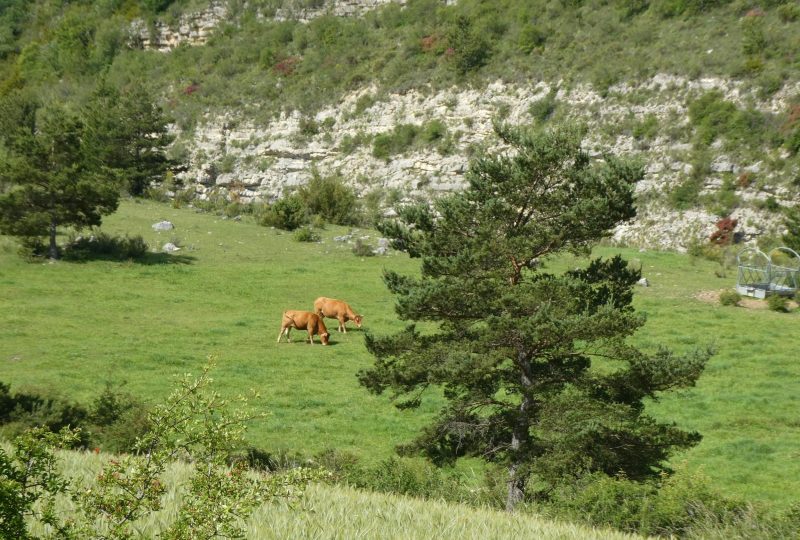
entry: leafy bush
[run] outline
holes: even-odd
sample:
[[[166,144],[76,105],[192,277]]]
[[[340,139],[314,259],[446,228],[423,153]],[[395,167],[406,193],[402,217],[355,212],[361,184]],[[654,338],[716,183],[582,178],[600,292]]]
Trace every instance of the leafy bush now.
[[[132,453],[104,462],[101,471],[89,486],[62,475],[55,450],[73,444],[78,433],[67,428],[57,435],[41,429],[28,430],[14,440],[11,452],[0,449],[0,535],[4,538],[29,538],[27,526],[34,523],[49,526],[57,538],[95,538],[98,531],[107,538],[131,538],[142,533],[133,525],[165,507],[167,488],[165,472],[177,460],[185,461],[191,473],[184,485],[176,486],[179,492],[171,523],[162,525],[161,536],[167,538],[197,538],[244,537],[243,523],[255,508],[267,501],[278,499],[296,500],[310,480],[324,478],[323,472],[298,469],[271,476],[248,474],[242,461],[231,464],[231,459],[242,443],[247,422],[265,415],[251,412],[247,399],[241,396],[235,406],[209,389],[209,364],[198,378],[185,377],[164,403],[154,406],[149,415],[149,428],[136,442]],[[56,514],[54,500],[61,493],[72,493],[74,504],[68,516]],[[113,412],[118,410],[113,400],[104,404],[98,411]]]
[[[295,241],[302,242],[317,242],[321,240],[320,235],[316,234],[311,227],[303,226],[295,231],[293,237]]]
[[[720,293],[719,298],[720,304],[724,306],[737,306],[741,300],[741,295],[737,292],[733,290],[725,290]]]
[[[773,294],[766,297],[768,308],[772,311],[783,313],[789,312],[788,303],[788,299],[784,296],[777,294]]]
[[[343,179],[339,175],[323,176],[315,171],[309,183],[299,189],[297,196],[302,203],[308,215],[319,215],[328,222],[340,225],[358,224],[361,220],[360,207],[355,191],[344,183]]]
[[[270,226],[289,231],[293,231],[308,221],[306,210],[303,200],[298,195],[294,194],[280,199],[268,207],[261,216],[260,220],[260,224],[266,226]]]

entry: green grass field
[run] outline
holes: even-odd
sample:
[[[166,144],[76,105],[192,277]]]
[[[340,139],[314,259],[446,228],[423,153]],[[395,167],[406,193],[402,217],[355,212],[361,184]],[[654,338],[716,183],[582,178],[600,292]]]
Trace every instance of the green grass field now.
[[[249,441],[259,448],[312,454],[327,448],[349,451],[369,460],[388,457],[396,444],[408,440],[436,411],[435,395],[420,411],[398,412],[386,397],[373,397],[359,386],[354,373],[372,362],[358,329],[339,335],[331,319],[332,347],[310,346],[298,338],[290,344],[275,344],[283,309],[310,309],[316,296],[344,298],[365,317],[365,328],[380,334],[400,329],[405,323],[395,319],[393,300],[381,281],[382,268],[414,273],[417,263],[400,254],[362,259],[351,254],[350,246],[331,240],[347,230],[329,226],[319,244],[298,244],[287,234],[255,225],[149,202],[126,201],[103,225],[107,233],[141,234],[153,247],[177,239],[184,249],[169,259],[152,258],[151,264],[109,261],[28,263],[18,257],[14,240],[0,237],[0,381],[11,384],[12,391],[31,390],[54,393],[85,403],[96,396],[108,381],[126,381],[126,391],[151,399],[164,397],[172,385],[173,375],[198,371],[209,355],[216,355],[215,388],[228,395],[255,389],[263,395],[259,406],[272,412],[268,420],[251,426]],[[637,289],[636,307],[648,315],[648,323],[635,339],[647,349],[661,343],[678,350],[711,344],[718,350],[696,388],[672,395],[650,407],[658,417],[701,432],[705,438],[699,446],[674,460],[702,470],[722,492],[785,507],[800,494],[800,380],[798,315],[728,307],[697,301],[694,294],[735,284],[735,268],[724,280],[714,276],[716,264],[676,254],[599,247],[595,252],[606,256],[618,251],[641,267],[653,286]],[[155,233],[150,226],[165,218],[177,225],[175,231]],[[553,270],[584,263],[579,260],[563,259],[552,264]]]

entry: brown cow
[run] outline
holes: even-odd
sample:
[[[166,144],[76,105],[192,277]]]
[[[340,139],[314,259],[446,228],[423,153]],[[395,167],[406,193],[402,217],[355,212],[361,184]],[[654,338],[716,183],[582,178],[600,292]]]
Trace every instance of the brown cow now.
[[[357,327],[361,329],[363,318],[361,315],[355,314],[351,307],[343,301],[324,297],[318,297],[314,303],[314,312],[321,317],[336,318],[339,322],[338,331],[346,333],[345,323],[349,320],[354,321]]]
[[[296,310],[287,310],[283,314],[281,329],[277,342],[280,343],[281,338],[285,333],[287,342],[291,342],[289,334],[291,329],[295,328],[299,330],[307,330],[309,338],[310,344],[314,345],[313,334],[318,334],[323,345],[328,345],[329,338],[329,334],[323,320],[316,313]]]

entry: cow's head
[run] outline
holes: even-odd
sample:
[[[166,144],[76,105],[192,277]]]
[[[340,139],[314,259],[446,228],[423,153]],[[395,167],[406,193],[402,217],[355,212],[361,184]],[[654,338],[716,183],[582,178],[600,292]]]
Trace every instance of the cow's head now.
[[[322,345],[328,345],[329,341],[329,333],[325,332],[325,333],[320,334],[320,339],[322,343]]]
[[[363,319],[364,318],[360,315],[356,315],[354,319],[353,320],[358,328],[361,328]]]

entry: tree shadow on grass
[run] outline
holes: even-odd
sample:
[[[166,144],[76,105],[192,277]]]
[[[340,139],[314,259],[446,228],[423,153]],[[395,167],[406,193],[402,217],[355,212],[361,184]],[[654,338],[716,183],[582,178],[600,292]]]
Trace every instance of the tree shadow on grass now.
[[[80,257],[74,257],[64,256],[61,260],[71,263],[86,263],[94,261],[127,262],[148,266],[159,265],[188,265],[192,264],[196,261],[196,257],[188,255],[179,254],[157,253],[149,252],[136,257],[123,257],[106,254],[85,254]]]
[[[192,264],[196,261],[196,257],[188,255],[180,254],[156,253],[147,253],[145,256],[135,260],[132,262],[145,265],[187,265]]]

